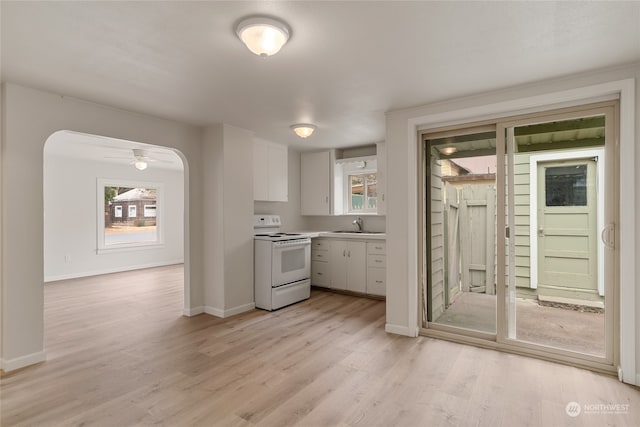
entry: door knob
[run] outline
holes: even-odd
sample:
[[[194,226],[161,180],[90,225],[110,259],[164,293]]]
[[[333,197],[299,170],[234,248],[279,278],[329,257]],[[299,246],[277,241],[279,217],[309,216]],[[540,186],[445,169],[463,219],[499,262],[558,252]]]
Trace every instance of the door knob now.
[[[542,227],[541,226],[538,230],[539,237],[540,236],[544,236],[544,228]]]

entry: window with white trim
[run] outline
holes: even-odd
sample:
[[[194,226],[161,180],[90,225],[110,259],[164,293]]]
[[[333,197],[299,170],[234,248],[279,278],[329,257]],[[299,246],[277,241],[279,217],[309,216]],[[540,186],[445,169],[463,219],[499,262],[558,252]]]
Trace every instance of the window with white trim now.
[[[156,206],[155,204],[153,205],[144,205],[144,217],[147,218],[155,218],[156,216]]]
[[[98,224],[97,247],[98,253],[116,250],[150,246],[162,244],[161,210],[162,206],[162,185],[157,183],[138,182],[104,179],[98,179],[97,191],[98,195]]]
[[[377,210],[377,180],[376,173],[366,173],[364,174],[349,174],[347,179],[348,193],[348,203],[347,208],[349,213],[375,213]]]
[[[334,211],[336,215],[340,215],[351,214],[355,215],[366,214],[377,214],[377,161],[376,156],[362,156],[340,159],[336,159],[334,166]]]

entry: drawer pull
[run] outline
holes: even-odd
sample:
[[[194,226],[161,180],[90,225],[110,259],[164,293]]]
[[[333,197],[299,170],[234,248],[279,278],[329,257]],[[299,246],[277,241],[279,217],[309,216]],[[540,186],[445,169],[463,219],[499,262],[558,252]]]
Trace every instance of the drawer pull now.
[[[381,263],[382,261],[377,259],[373,261],[376,261],[374,262]]]
[[[376,280],[377,285],[378,284],[382,284],[384,282],[380,280]]]
[[[317,273],[318,276],[322,276],[324,274],[320,272]]]

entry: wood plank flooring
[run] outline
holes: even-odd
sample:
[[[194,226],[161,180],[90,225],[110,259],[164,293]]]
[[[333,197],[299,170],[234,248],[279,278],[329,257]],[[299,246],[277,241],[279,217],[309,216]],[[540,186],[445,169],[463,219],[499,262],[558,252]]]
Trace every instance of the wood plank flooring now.
[[[385,302],[313,290],[310,300],[273,312],[256,310],[226,319],[203,315],[187,318],[182,316],[182,265],[52,283],[45,285],[45,317],[47,362],[3,375],[0,379],[1,426],[122,426],[145,425],[182,426],[405,426],[640,426],[640,391],[611,377],[544,361],[422,337],[410,338],[384,333]],[[581,405],[581,415],[569,417],[564,408],[573,400]],[[597,405],[620,404],[617,413]]]

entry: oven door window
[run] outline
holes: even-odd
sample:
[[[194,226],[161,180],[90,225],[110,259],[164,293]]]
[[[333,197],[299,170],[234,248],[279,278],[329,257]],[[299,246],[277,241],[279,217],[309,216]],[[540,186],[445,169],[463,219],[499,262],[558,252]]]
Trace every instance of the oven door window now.
[[[306,252],[305,247],[297,247],[299,248],[287,249],[282,251],[281,260],[281,267],[280,271],[284,274],[295,271],[300,270],[305,268],[306,264],[306,258],[305,260]]]
[[[278,247],[276,243],[274,247],[272,263],[272,286],[278,286],[308,278],[310,275],[310,242],[308,243],[299,245]]]

